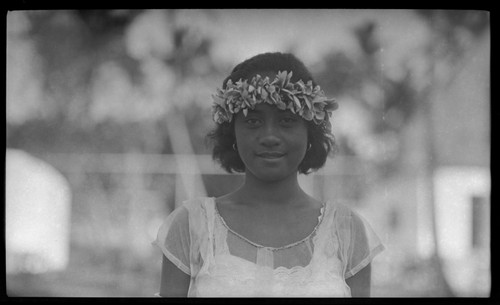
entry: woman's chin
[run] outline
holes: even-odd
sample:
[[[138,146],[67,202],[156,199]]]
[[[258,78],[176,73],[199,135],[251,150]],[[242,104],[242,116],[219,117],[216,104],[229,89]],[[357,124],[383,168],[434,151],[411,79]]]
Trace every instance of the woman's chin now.
[[[251,175],[260,181],[272,183],[273,182],[279,182],[287,179],[293,175],[297,171],[291,172],[285,171],[281,169],[277,168],[267,168],[264,170],[259,171],[255,170],[256,171],[251,171]]]

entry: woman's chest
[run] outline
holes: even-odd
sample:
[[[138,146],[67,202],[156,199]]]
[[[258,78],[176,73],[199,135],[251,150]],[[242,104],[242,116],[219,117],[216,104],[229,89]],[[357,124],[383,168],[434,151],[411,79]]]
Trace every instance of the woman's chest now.
[[[219,212],[228,229],[254,243],[263,246],[277,248],[289,245],[308,237],[315,229],[319,221],[319,216],[317,211],[311,209],[309,210],[305,209],[291,212],[281,212],[277,210],[259,211],[228,209]]]
[[[350,291],[339,269],[334,267],[340,262],[332,258],[322,267],[318,267],[318,262],[312,261],[310,265],[303,267],[299,266],[291,268],[278,267],[274,270],[256,265],[238,257],[230,255],[217,255],[207,272],[199,274],[196,278],[196,285],[199,296],[318,296],[350,296]]]

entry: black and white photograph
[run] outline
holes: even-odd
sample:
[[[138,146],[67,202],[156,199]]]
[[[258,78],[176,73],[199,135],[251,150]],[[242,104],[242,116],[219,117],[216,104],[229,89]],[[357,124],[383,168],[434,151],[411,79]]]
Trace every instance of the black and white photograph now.
[[[6,298],[83,298],[371,298],[491,298],[492,288],[491,251],[491,51],[490,12],[486,10],[416,9],[179,8],[175,9],[100,9],[11,10],[6,12],[6,103],[5,242]]]

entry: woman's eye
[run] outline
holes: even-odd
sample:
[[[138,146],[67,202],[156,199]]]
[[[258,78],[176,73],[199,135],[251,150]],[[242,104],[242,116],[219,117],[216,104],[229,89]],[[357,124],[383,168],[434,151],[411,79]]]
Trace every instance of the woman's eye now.
[[[282,122],[286,124],[291,124],[296,122],[297,120],[297,118],[293,117],[286,117],[282,119]]]
[[[260,120],[253,118],[249,118],[244,121],[249,125],[258,125],[260,122]]]

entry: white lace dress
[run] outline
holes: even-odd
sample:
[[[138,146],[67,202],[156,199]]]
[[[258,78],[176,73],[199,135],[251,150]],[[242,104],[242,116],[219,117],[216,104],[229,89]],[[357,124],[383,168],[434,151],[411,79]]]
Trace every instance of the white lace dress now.
[[[280,297],[351,297],[350,289],[345,281],[371,262],[374,257],[385,248],[369,225],[361,216],[344,205],[334,204],[329,201],[325,203],[318,218],[318,224],[308,237],[284,247],[275,248],[260,246],[230,229],[217,211],[214,198],[203,197],[187,201],[170,213],[160,228],[155,243],[165,256],[184,272],[192,277],[187,297],[242,297],[246,296],[263,297],[267,296]]]

